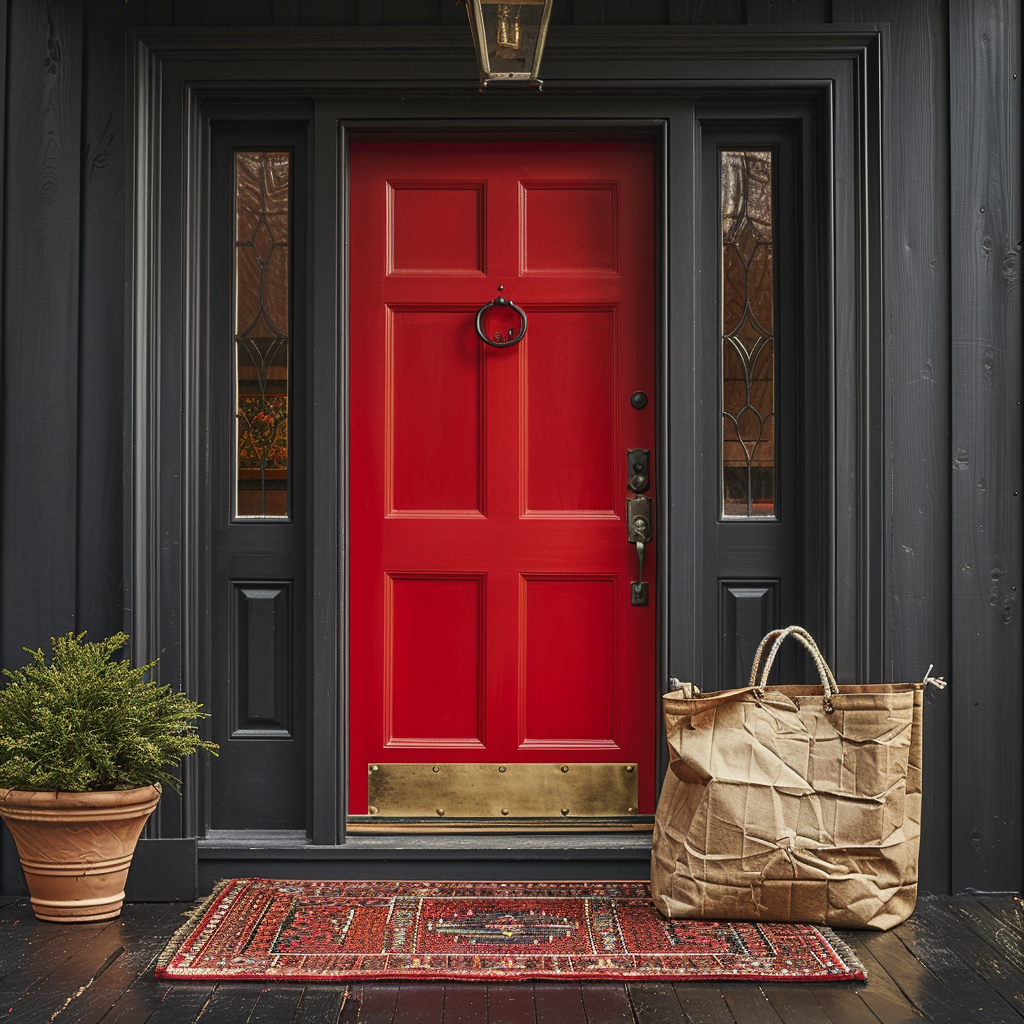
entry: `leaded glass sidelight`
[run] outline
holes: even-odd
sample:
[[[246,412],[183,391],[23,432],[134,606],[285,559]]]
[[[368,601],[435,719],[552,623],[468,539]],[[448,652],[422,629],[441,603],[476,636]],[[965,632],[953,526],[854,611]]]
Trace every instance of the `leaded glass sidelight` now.
[[[236,438],[237,460],[236,516],[242,518],[284,518],[288,517],[290,292],[290,186],[291,154],[286,151],[235,151],[235,294]]]
[[[720,153],[721,314],[722,516],[732,518],[774,517],[776,513],[775,372],[772,152],[759,150],[725,150]]]

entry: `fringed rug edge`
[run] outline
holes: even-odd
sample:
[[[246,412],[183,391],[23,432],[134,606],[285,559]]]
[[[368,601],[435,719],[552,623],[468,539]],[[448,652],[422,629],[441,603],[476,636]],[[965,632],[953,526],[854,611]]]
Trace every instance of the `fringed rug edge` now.
[[[165,969],[186,940],[194,931],[226,887],[238,879],[226,878],[216,882],[210,894],[184,912],[184,922],[174,932],[155,962],[155,974],[158,979],[164,977]]]
[[[821,925],[810,925],[817,929],[855,975],[847,980],[867,981],[867,971],[863,963],[848,943],[831,928]]]

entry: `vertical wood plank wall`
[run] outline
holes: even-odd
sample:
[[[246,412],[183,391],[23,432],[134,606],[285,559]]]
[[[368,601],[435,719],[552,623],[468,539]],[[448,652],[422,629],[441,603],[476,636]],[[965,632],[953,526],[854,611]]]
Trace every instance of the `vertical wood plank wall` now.
[[[81,128],[82,6],[72,0],[12,4],[8,29],[4,204],[2,398],[2,492],[0,613],[2,666],[17,667],[27,660],[22,647],[48,647],[48,637],[76,628],[75,601],[77,516],[78,306],[80,235],[79,149]],[[5,893],[20,885],[12,842],[5,830],[2,864]]]
[[[949,283],[947,19],[933,14],[941,6],[926,0],[834,0],[834,18],[851,23],[888,25],[888,59],[884,68],[883,190],[886,234],[883,285],[886,401],[884,409],[886,468],[883,481],[888,527],[885,582],[885,674],[892,681],[922,680],[931,663],[934,675],[950,678],[950,594],[946,581],[950,568],[950,471],[944,448],[949,434],[950,342]],[[927,694],[925,723],[926,823],[948,822],[950,795],[950,694],[932,690]],[[948,885],[950,865],[948,850],[937,845],[928,849],[926,886],[938,892]]]
[[[3,361],[3,574],[0,592],[0,620],[3,624],[3,666],[14,667],[24,662],[22,646],[48,646],[49,636],[74,629],[77,501],[78,309],[80,238],[80,165],[82,50],[82,7],[71,0],[49,3],[17,3],[10,11],[6,128]]]
[[[921,883],[934,891],[1021,887],[1022,738],[1021,660],[1020,66],[1020,7],[1016,0],[730,0],[714,4],[696,0],[556,0],[555,25],[673,24],[678,25],[882,24],[886,25],[884,200],[884,302],[888,540],[885,587],[886,671],[894,679],[918,679],[930,662],[951,680],[950,690],[928,695],[926,748],[927,800]],[[132,265],[125,252],[124,41],[128,26],[463,25],[466,15],[449,0],[175,0],[132,0],[114,5],[82,5],[69,0],[18,0],[0,26],[7,71],[2,196],[2,480],[0,649],[5,667],[22,663],[21,646],[45,644],[51,634],[78,628],[108,634],[122,623],[124,273]],[[318,841],[329,842],[327,804],[316,813]],[[11,891],[11,856],[4,854],[3,891]]]
[[[1022,493],[1021,340],[1021,5],[1015,0],[960,0],[951,4],[950,54],[952,219],[952,311],[953,661],[951,694],[953,701],[952,762],[954,773],[951,850],[953,892],[968,887],[992,890],[1020,888],[1022,783],[1019,766],[1011,752],[1021,748],[1022,680],[1021,536],[1024,517]]]

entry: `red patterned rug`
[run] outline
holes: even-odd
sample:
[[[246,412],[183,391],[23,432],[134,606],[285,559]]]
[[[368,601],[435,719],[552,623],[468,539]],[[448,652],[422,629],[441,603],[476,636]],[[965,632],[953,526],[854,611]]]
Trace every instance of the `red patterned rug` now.
[[[155,973],[160,979],[328,981],[332,980],[435,979],[760,980],[807,981],[864,980],[864,968],[840,939],[828,930],[805,925],[682,921],[663,920],[652,904],[646,882],[483,883],[364,881],[288,881],[236,879],[225,882],[196,909],[165,951]]]

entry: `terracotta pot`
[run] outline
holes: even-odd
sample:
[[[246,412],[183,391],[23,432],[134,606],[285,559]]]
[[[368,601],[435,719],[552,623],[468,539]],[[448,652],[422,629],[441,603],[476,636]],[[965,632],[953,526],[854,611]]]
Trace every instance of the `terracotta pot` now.
[[[121,912],[126,877],[139,835],[160,798],[160,790],[152,785],[139,789],[80,793],[24,791],[0,788],[0,813],[15,839],[36,916],[42,920],[62,922],[91,922],[117,917]]]

